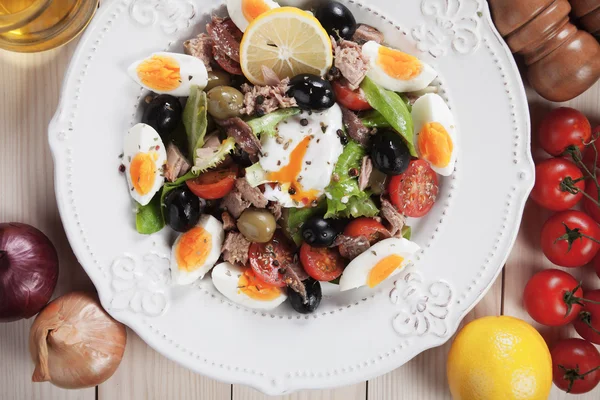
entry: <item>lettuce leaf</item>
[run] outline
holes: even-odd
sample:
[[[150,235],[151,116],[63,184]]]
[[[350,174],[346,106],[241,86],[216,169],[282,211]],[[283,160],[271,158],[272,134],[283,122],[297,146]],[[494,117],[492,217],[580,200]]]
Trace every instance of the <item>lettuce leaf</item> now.
[[[197,175],[208,170],[208,169],[213,168],[220,164],[225,159],[228,154],[234,150],[235,146],[235,138],[229,137],[222,142],[219,147],[215,149],[209,148],[200,148],[196,150],[194,161],[194,165],[190,171],[195,175]]]
[[[325,201],[320,201],[316,207],[292,208],[284,210],[284,227],[288,234],[298,246],[302,243],[302,236],[301,229],[304,223],[313,216],[322,215],[326,212],[327,205]]]
[[[337,182],[332,181],[326,190],[327,204],[327,211],[324,218],[355,218],[363,216],[371,217],[376,216],[379,212],[378,208],[372,200],[369,192],[361,191],[358,185],[358,178],[355,176],[350,176],[349,171],[352,169],[360,170],[362,159],[365,155],[365,151],[363,147],[354,141],[350,141],[346,146],[342,154],[339,158],[334,171],[340,178]]]
[[[392,91],[386,90],[380,87],[370,79],[366,77],[361,85],[361,87],[369,104],[382,115],[393,128],[402,136],[410,151],[411,155],[416,157],[417,155],[413,141],[413,123],[411,114],[407,105],[400,95]]]
[[[188,140],[188,147],[190,155],[189,159],[194,160],[196,154],[196,150],[202,147],[204,143],[204,138],[206,134],[208,122],[207,113],[207,97],[205,92],[196,85],[191,87],[190,94],[183,112],[182,118]]]
[[[261,134],[265,134],[269,136],[275,136],[277,132],[275,128],[279,123],[292,116],[296,115],[300,113],[300,108],[288,108],[284,109],[280,109],[265,115],[262,117],[253,119],[246,122],[251,128],[256,136],[260,136]]]
[[[166,225],[161,210],[161,194],[159,191],[147,205],[143,206],[139,204],[136,213],[136,228],[139,233],[149,235],[158,232]]]

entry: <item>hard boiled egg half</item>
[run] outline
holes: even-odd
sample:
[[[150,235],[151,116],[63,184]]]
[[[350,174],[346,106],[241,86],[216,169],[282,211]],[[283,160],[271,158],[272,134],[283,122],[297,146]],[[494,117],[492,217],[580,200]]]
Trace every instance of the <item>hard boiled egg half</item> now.
[[[279,4],[271,0],[227,0],[227,8],[229,16],[240,30],[244,32],[250,23],[260,15],[272,9],[280,7]]]
[[[208,82],[208,74],[204,63],[198,58],[189,55],[165,52],[153,53],[150,57],[134,62],[128,69],[128,73],[133,80],[145,88],[159,94],[170,94],[177,97],[185,97],[189,96],[191,86],[196,85],[203,89],[205,88]]]
[[[374,245],[350,262],[344,271],[339,282],[340,291],[345,291],[357,288],[363,286],[374,287],[388,278],[397,274],[407,265],[412,261],[412,258],[421,248],[415,243],[403,238],[390,238],[379,242]]]
[[[221,249],[224,238],[224,232],[222,223],[211,215],[202,215],[197,225],[189,231],[182,234],[177,238],[172,248],[171,263],[171,273],[173,281],[178,284],[183,285],[192,283],[203,276],[210,271],[221,255]]]
[[[277,185],[266,185],[264,194],[267,199],[278,202],[284,207],[288,208],[293,207],[301,208],[309,205],[325,194],[326,189],[330,182],[335,165],[343,151],[343,146],[340,141],[337,131],[343,128],[341,108],[337,104],[322,112],[310,112],[305,111],[278,124],[276,135],[262,135],[262,154],[259,159],[260,166],[266,173],[266,180],[271,183],[276,181]]]
[[[131,196],[141,205],[147,205],[164,184],[163,170],[167,159],[165,147],[158,133],[149,125],[142,123],[138,123],[130,129],[125,136],[124,142],[123,159],[123,163]]]
[[[241,267],[225,262],[216,266],[212,271],[212,280],[217,290],[230,300],[236,303],[250,308],[267,310],[275,308],[284,302],[287,297],[282,288],[269,285],[257,279],[252,269],[248,267]]]
[[[414,126],[414,141],[419,158],[426,160],[431,166],[434,171],[443,176],[450,176],[453,172],[457,153],[456,128],[453,115],[444,100],[438,94],[426,94],[418,99],[414,104],[412,110],[412,115]]]
[[[401,93],[421,90],[430,85],[432,81],[436,78],[437,74],[433,68],[416,57],[395,49],[390,48],[379,44],[373,41],[369,41],[362,46],[363,54],[369,57],[369,66],[368,77],[385,89]]]

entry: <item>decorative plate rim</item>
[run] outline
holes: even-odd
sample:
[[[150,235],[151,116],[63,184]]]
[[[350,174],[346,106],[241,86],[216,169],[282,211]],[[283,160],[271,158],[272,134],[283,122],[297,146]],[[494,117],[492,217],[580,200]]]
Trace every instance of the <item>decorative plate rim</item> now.
[[[464,318],[488,292],[502,270],[516,239],[525,204],[534,182],[534,165],[530,150],[531,132],[530,119],[525,90],[515,62],[507,46],[493,25],[487,1],[473,0],[480,6],[478,13],[485,31],[491,33],[491,38],[499,42],[503,52],[504,60],[514,77],[516,96],[524,105],[519,111],[521,118],[522,144],[524,148],[514,152],[515,162],[523,162],[522,168],[524,174],[516,184],[514,191],[519,190],[519,196],[512,200],[513,204],[506,207],[513,211],[512,220],[505,223],[514,228],[507,236],[503,245],[506,250],[500,262],[493,262],[500,265],[477,296],[469,300],[470,304],[459,314],[450,319],[446,331],[440,336],[425,342],[421,341],[409,348],[400,347],[403,351],[400,361],[389,361],[378,366],[368,366],[361,372],[359,380],[352,368],[348,371],[330,376],[315,376],[315,374],[297,374],[284,382],[258,373],[239,371],[239,373],[221,373],[219,368],[214,366],[202,367],[194,362],[194,357],[179,356],[179,345],[166,346],[158,343],[157,338],[160,333],[145,317],[127,317],[111,311],[105,294],[99,290],[99,295],[103,304],[113,316],[131,327],[141,338],[166,357],[180,363],[193,370],[218,380],[226,379],[228,383],[236,383],[250,385],[270,395],[277,395],[304,388],[310,389],[346,385],[373,378],[400,366],[425,350],[442,345],[451,338]],[[55,189],[59,211],[69,241],[77,258],[88,274],[97,288],[105,286],[101,275],[91,271],[92,266],[87,263],[89,247],[80,237],[77,225],[69,221],[74,210],[68,203],[66,192],[71,190],[62,175],[66,170],[69,175],[69,165],[70,149],[61,149],[61,141],[66,139],[71,128],[61,120],[68,101],[69,77],[74,77],[75,60],[79,59],[88,48],[93,36],[99,32],[101,18],[110,12],[113,5],[120,2],[125,6],[131,0],[110,0],[104,2],[94,19],[82,37],[65,75],[57,111],[49,126],[49,141],[55,167]],[[341,0],[368,10],[386,20],[383,15],[354,0]],[[74,88],[74,94],[78,98],[78,89]],[[490,43],[483,44],[491,49]],[[482,41],[487,40],[484,33]],[[452,0],[460,4],[461,0]],[[429,50],[432,56],[437,56]]]

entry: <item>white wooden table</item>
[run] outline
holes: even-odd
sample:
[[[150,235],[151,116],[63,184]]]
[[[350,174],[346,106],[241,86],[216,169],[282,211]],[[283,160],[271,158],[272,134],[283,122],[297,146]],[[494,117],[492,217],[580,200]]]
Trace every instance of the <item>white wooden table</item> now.
[[[55,296],[77,289],[92,289],[91,283],[73,255],[65,236],[58,213],[53,189],[53,165],[47,142],[47,126],[56,108],[63,75],[76,45],[72,43],[62,48],[41,54],[24,55],[0,51],[0,207],[0,222],[16,221],[32,224],[46,233],[54,243],[60,255],[60,277]],[[27,347],[28,333],[33,320],[0,324],[0,400],[57,400],[61,399],[100,400],[138,400],[143,399],[260,400],[268,397],[248,387],[221,383],[193,373],[159,355],[130,331],[124,359],[113,377],[96,388],[72,391],[59,389],[47,383],[35,384],[30,381],[33,368]],[[334,399],[339,400],[438,400],[450,398],[446,380],[445,365],[449,344],[422,354],[404,366],[382,377],[354,385],[333,390],[306,391],[281,397],[285,399],[322,400]],[[528,278],[536,271],[551,266],[538,249],[539,231],[548,213],[528,203],[519,237],[507,266],[487,295],[467,317],[466,321],[487,315],[512,315],[531,321],[521,305],[522,290]],[[600,123],[600,83],[569,104],[587,114],[594,124]],[[529,93],[534,132],[541,117],[554,106]],[[580,396],[568,396],[554,388],[551,399],[600,399],[600,387],[591,393]],[[574,334],[570,329],[540,329],[551,344],[557,338]],[[589,268],[575,272],[578,277],[585,277],[588,287],[600,287],[600,281]]]

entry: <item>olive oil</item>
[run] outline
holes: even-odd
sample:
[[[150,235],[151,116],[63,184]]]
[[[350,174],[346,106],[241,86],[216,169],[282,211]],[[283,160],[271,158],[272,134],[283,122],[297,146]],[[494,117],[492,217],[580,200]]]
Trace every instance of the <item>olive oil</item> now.
[[[98,5],[98,0],[0,0],[0,48],[13,51],[26,52],[33,52],[42,51],[57,47],[68,42],[78,35],[87,25],[91,19]]]

